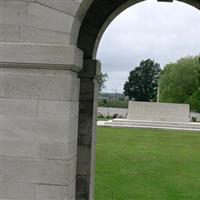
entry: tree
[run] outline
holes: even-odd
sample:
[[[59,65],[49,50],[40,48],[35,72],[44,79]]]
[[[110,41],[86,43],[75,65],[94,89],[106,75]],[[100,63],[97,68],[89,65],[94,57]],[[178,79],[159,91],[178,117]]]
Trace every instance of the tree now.
[[[190,104],[190,108],[192,111],[199,112],[200,114],[200,90],[196,92],[191,96],[189,98],[187,101],[188,104]]]
[[[156,99],[157,89],[158,85],[158,81],[161,69],[159,64],[150,59],[145,60],[141,61],[140,66],[137,67],[129,73],[128,81],[124,84],[124,94],[130,98],[128,99],[133,99],[137,101],[155,101]]]
[[[101,72],[99,76],[97,78],[98,88],[99,92],[103,91],[101,90],[105,88],[105,83],[108,79],[108,74],[107,73],[103,73]]]
[[[186,58],[182,58],[175,63],[173,63],[166,65],[161,75],[160,80],[160,99],[162,102],[175,103],[189,103],[191,107],[192,110],[199,110],[200,104],[199,92],[200,86],[200,69],[199,58],[197,57],[184,57]]]

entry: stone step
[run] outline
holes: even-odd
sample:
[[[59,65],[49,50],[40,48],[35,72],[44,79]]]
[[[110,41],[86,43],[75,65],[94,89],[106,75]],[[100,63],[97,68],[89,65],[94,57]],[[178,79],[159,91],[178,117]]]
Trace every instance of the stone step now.
[[[113,121],[111,122],[122,123],[128,123],[133,124],[131,123],[144,124],[157,124],[162,125],[160,124],[165,125],[177,125],[179,126],[180,125],[182,126],[187,125],[185,126],[189,125],[193,125],[199,127],[200,127],[200,123],[194,122],[186,122],[188,123],[182,122],[184,123],[180,122],[172,122],[156,121],[147,121],[135,120],[119,119],[114,119],[112,120],[106,121],[109,122]]]
[[[165,126],[157,124],[138,124],[136,123],[130,124],[114,123],[105,123],[105,125],[119,125],[124,126],[122,125],[128,126],[143,127],[155,127],[162,128],[160,127],[167,128],[173,128],[188,129],[195,129],[200,130],[200,128],[195,126],[188,126],[190,125],[186,126],[176,126],[178,125],[174,126],[166,125]]]
[[[163,122],[141,121],[130,120],[120,119],[116,119],[112,120],[104,122],[98,122],[98,125],[101,126],[121,127],[126,127],[143,128],[148,128],[165,129],[182,130],[189,130],[196,131],[200,131],[200,123],[195,123],[189,122],[191,123],[185,123]]]

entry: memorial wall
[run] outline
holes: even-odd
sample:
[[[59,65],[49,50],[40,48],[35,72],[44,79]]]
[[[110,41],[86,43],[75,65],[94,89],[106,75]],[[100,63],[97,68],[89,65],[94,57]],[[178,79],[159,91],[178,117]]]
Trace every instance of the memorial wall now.
[[[128,114],[127,119],[132,120],[153,121],[172,122],[189,122],[190,120],[189,115],[190,111],[189,106],[188,104],[177,104],[167,103],[147,102],[140,102],[130,101],[129,103]]]

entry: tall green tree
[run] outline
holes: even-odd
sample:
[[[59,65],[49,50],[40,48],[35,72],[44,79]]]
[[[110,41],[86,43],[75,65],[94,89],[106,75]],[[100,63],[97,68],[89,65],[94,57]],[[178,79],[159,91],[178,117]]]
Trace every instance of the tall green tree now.
[[[129,73],[128,81],[124,84],[124,94],[130,98],[128,99],[133,99],[136,101],[155,101],[156,99],[157,89],[158,85],[158,81],[161,69],[159,64],[150,59],[145,60],[141,61],[140,66],[137,67]]]
[[[190,103],[192,110],[197,110],[200,105],[200,101],[198,100],[199,96],[200,84],[200,68],[199,59],[196,55],[196,57],[188,57],[182,58],[175,63],[171,63],[165,66],[165,67],[161,74],[160,81],[160,98],[161,102],[178,103]]]

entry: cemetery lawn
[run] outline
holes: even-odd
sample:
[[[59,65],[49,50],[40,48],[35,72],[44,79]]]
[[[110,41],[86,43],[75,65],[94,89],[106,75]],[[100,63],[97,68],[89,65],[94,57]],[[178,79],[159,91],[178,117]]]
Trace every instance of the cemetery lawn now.
[[[111,128],[103,128],[97,127],[96,164],[96,173],[95,200],[200,200],[200,132],[176,131],[145,129]]]

